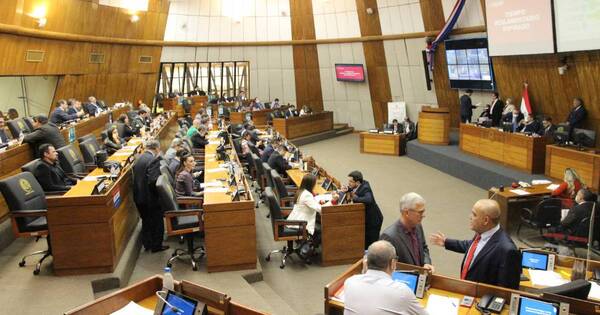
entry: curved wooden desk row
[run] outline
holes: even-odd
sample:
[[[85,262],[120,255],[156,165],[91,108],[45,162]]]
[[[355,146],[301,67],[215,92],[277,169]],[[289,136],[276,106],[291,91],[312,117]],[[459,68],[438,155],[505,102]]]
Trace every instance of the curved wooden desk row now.
[[[0,178],[11,176],[21,172],[21,167],[32,160],[34,156],[32,148],[28,144],[24,143],[10,148],[3,152],[0,152]],[[98,117],[91,118],[81,121],[74,126],[76,138],[92,133],[98,137],[109,121],[109,115],[105,114]],[[7,217],[8,209],[4,199],[0,194],[0,221],[4,221]],[[123,113],[129,111],[129,107],[123,107],[112,111],[113,120],[115,120]],[[66,128],[60,131],[68,144],[69,142],[69,129]],[[75,149],[79,150],[77,144]]]
[[[544,295],[543,297],[538,293],[515,290],[485,284],[462,280],[434,274],[428,277],[428,282],[430,282],[430,287],[426,292],[424,298],[419,300],[422,306],[426,307],[428,299],[431,294],[439,295],[447,297],[456,298],[460,300],[466,295],[477,298],[471,307],[459,306],[458,314],[462,315],[473,314],[481,314],[476,308],[476,306],[482,296],[488,294],[504,298],[507,302],[500,314],[505,315],[509,314],[509,306],[511,294],[516,293],[522,296],[534,298],[541,298],[549,301],[569,303],[570,309],[570,314],[581,315],[598,314],[600,311],[600,305],[595,302],[575,299],[553,295]],[[344,313],[344,302],[334,297],[339,290],[343,288],[344,281],[351,276],[361,273],[362,269],[362,259],[353,265],[342,274],[325,286],[324,305],[325,314],[331,315]],[[397,263],[397,270],[424,270],[420,267],[401,263]]]
[[[325,112],[321,112],[299,117],[283,118],[277,118],[273,119],[273,127],[284,137],[291,140],[301,137],[315,134],[331,130],[333,129],[333,112],[323,111]]]
[[[150,310],[154,310],[158,301],[155,293],[162,289],[162,276],[156,275],[91,302],[66,312],[65,315],[103,315],[112,313],[122,308],[132,301]],[[236,315],[254,315],[267,314],[242,305],[231,300],[232,298],[223,293],[184,280],[175,282],[175,291],[204,303],[208,306],[208,314]]]
[[[383,133],[361,132],[360,135],[360,152],[364,153],[381,154],[398,156],[406,154],[405,145],[402,144],[405,138],[405,134],[387,134]]]
[[[178,104],[178,98],[168,98],[163,100],[163,111],[175,111],[178,117],[183,117],[185,113],[183,107]],[[193,118],[199,110],[205,105],[203,104],[208,104],[208,96],[193,96],[185,98],[192,101],[192,105],[190,109],[190,113]]]
[[[105,273],[112,272],[116,266],[138,221],[139,216],[134,203],[131,189],[132,185],[132,178],[131,165],[121,172],[120,176],[105,194],[91,195],[96,182],[92,176],[109,175],[98,167],[88,175],[90,180],[81,180],[64,195],[47,197],[48,207],[48,225],[53,255],[53,268],[56,275],[63,275]],[[162,141],[170,141],[178,129],[176,116],[172,115],[169,119],[155,135]],[[111,156],[110,160],[118,161],[122,163],[134,152],[136,146],[141,143],[141,139],[134,138],[123,148]]]
[[[260,110],[248,112],[247,111],[233,112],[230,113],[230,120],[232,124],[243,124],[245,121],[245,117],[247,113],[252,113],[252,119],[256,127],[262,127],[267,125],[268,117],[273,110],[274,109],[264,109]]]

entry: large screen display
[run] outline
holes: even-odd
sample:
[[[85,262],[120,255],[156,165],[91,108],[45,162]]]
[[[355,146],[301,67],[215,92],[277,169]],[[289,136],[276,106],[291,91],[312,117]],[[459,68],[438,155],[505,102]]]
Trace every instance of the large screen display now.
[[[479,39],[451,40],[445,41],[446,57],[451,88],[485,90],[494,90],[492,67],[490,59],[488,54],[487,41],[484,37]]]
[[[487,36],[488,34],[489,48],[490,56],[498,56],[531,54],[554,53],[554,48],[552,13],[552,7],[551,0],[536,0],[532,1],[516,0],[486,0]],[[579,1],[565,0],[570,7],[573,3],[586,2],[599,2],[597,1]]]
[[[336,79],[339,81],[360,82],[365,81],[364,69],[362,64],[335,64],[336,75]]]
[[[528,269],[547,270],[548,264],[548,254],[539,253],[524,251],[522,253],[522,267]]]
[[[554,8],[557,48],[558,52],[562,52],[600,49],[600,1],[584,1],[562,0],[554,0]]]

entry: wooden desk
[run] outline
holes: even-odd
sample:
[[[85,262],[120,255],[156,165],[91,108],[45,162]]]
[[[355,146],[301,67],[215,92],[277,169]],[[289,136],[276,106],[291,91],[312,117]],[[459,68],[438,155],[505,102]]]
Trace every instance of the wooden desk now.
[[[138,212],[133,201],[132,190],[132,178],[131,165],[122,171],[121,175],[105,193],[98,195],[90,195],[97,181],[80,181],[64,195],[59,197],[47,198],[48,206],[48,225],[53,255],[53,268],[56,275],[67,275],[101,273],[112,272],[117,265],[131,235],[138,221]],[[165,125],[158,132],[156,137],[161,138],[174,134],[171,129],[177,130],[176,116],[172,115]],[[125,147],[109,158],[123,163],[133,152],[133,147]],[[91,172],[89,176],[108,175],[98,168]],[[140,143],[140,139],[132,139],[128,145],[133,146]]]
[[[273,127],[284,137],[290,140],[301,137],[328,131],[333,129],[333,112],[322,112],[300,117],[294,117],[286,119],[284,118],[277,118],[273,119]]]
[[[388,134],[380,133],[360,132],[360,153],[369,153],[380,154],[393,155],[397,156],[406,154],[405,147],[401,144],[404,140],[405,136],[404,134]]]
[[[163,100],[163,110],[166,111],[175,111],[178,105],[177,98],[166,98],[164,99]]]
[[[500,314],[505,315],[509,315],[510,298],[511,294],[515,293],[526,297],[566,302],[570,304],[570,314],[580,315],[597,314],[600,305],[590,301],[586,301],[562,297],[544,297],[530,292],[520,291],[485,284],[462,280],[434,274],[428,276],[428,280],[430,287],[425,294],[424,298],[419,300],[420,304],[426,308],[429,296],[433,294],[462,299],[463,296],[471,296],[476,298],[472,306],[470,307],[459,306],[459,310],[458,314],[462,315],[481,314],[476,308],[476,306],[482,296],[486,294],[490,294],[504,298],[507,302]],[[344,302],[334,298],[335,294],[343,287],[346,279],[361,272],[362,268],[362,259],[353,265],[342,274],[325,286],[324,295],[324,306],[325,314],[331,315],[336,314],[343,314],[344,310]],[[422,270],[421,267],[401,263],[397,263],[396,270]]]
[[[510,184],[505,187],[503,192],[501,192],[495,187],[490,188],[488,191],[488,198],[496,200],[499,204],[501,212],[500,224],[505,230],[516,229],[520,221],[520,217],[521,209],[525,207],[532,209],[538,203],[546,196],[550,195],[552,191],[546,188],[549,184],[535,185],[529,188],[519,188],[531,193],[527,195],[519,195],[510,191]]]
[[[155,309],[158,299],[155,294],[158,291],[162,290],[162,276],[156,275],[139,282],[66,312],[65,315],[103,315],[112,313],[122,308],[130,302],[135,302],[141,306],[151,310]],[[175,291],[182,293],[184,295],[204,303],[207,305],[209,314],[256,315],[267,314],[242,305],[231,300],[231,298],[225,294],[197,284],[183,280],[182,282],[175,281]]]
[[[252,115],[252,119],[256,127],[261,127],[266,126],[267,124],[269,114],[274,110],[270,109],[264,109],[262,110],[254,111],[250,112]],[[241,112],[231,112],[230,114],[231,124],[243,124],[245,121],[245,115],[249,112],[243,111]]]
[[[322,259],[321,264],[325,266],[344,264],[351,263],[364,255],[365,212],[364,204],[360,203],[345,204],[328,206],[323,206],[320,214],[321,222],[321,255]],[[326,178],[330,178],[337,187],[341,187],[339,181],[322,170],[316,184],[314,193],[319,194],[329,193],[320,186]],[[291,169],[287,171],[288,175],[298,187],[305,173],[299,169]]]
[[[450,116],[448,108],[435,108],[428,106],[423,106],[419,114],[418,141],[425,144],[444,145],[448,145],[449,143]]]
[[[256,250],[255,204],[250,193],[239,201],[232,201],[231,187],[228,192],[207,192],[205,189],[203,206],[204,212],[205,245],[208,272],[215,272],[235,270],[254,269],[257,261]],[[218,167],[224,162],[215,160],[215,155],[218,144],[210,142],[205,148],[205,183],[226,180],[229,176],[229,171]],[[241,174],[242,178],[238,178],[238,182],[243,182],[246,192],[251,192],[245,177]],[[209,132],[209,141],[217,141],[218,132]],[[239,163],[234,147],[230,155],[230,159]]]
[[[571,168],[575,169],[585,184],[592,188],[596,192],[600,191],[600,153],[595,153],[591,150],[585,151],[579,151],[571,147],[562,147],[555,145],[550,145],[546,147],[545,175],[558,180],[562,180],[564,176],[564,170],[567,168]]]
[[[547,137],[532,137],[519,133],[509,133],[500,131],[494,128],[485,128],[470,124],[460,124],[460,149],[465,152],[475,155],[479,157],[499,162],[507,166],[513,167],[534,174],[543,173],[547,143],[549,143]]]
[[[0,179],[14,175],[21,172],[21,167],[32,160],[34,156],[32,148],[27,143],[14,146],[0,153]],[[74,125],[76,138],[89,134],[93,134],[98,137],[105,127],[109,120],[109,114],[104,114],[96,117],[85,119]],[[8,216],[8,208],[2,195],[0,193],[0,221],[4,221]],[[123,107],[112,111],[113,120],[116,120],[120,114],[129,111],[129,107]],[[61,130],[61,133],[64,137],[67,143],[69,143],[69,128]],[[74,145],[75,149],[79,150],[78,145]]]

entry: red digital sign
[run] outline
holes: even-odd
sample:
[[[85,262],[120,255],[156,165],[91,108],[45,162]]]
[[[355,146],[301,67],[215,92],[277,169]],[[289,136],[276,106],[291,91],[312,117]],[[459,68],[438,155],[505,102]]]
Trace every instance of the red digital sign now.
[[[336,78],[338,81],[365,82],[364,69],[362,64],[335,64],[336,74]]]

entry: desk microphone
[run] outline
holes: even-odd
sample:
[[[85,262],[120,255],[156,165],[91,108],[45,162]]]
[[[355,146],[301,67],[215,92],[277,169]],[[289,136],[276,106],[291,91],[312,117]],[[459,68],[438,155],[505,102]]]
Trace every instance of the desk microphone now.
[[[169,307],[171,311],[176,313],[179,314],[183,314],[183,310],[180,309],[171,304],[164,298],[160,295],[161,293],[166,295],[169,292],[165,291],[158,291],[154,294],[156,294],[158,298],[162,301]]]

